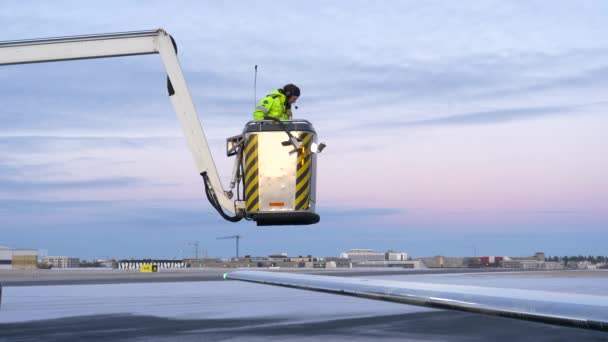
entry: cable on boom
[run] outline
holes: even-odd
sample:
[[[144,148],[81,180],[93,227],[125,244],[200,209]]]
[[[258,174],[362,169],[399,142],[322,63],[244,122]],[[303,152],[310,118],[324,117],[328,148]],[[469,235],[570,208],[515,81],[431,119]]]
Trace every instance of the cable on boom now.
[[[208,199],[210,203],[225,220],[232,222],[236,222],[241,221],[242,217],[237,215],[233,216],[227,215],[223,210],[215,194],[215,193],[209,185],[210,181],[206,171],[200,173],[203,178],[205,186],[205,192]]]

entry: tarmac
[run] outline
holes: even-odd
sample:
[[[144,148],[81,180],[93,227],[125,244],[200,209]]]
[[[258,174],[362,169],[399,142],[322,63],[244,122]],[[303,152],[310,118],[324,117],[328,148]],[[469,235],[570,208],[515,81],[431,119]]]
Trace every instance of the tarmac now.
[[[249,283],[229,282],[223,285],[210,283],[192,284],[195,292],[184,294],[148,288],[149,295],[133,296],[133,292],[121,292],[133,286],[149,286],[144,284],[119,286],[122,290],[105,289],[114,293],[114,297],[108,297],[102,292],[90,297],[73,295],[75,290],[58,287],[28,289],[20,286],[214,281],[221,280],[223,273],[236,269],[200,269],[162,270],[157,273],[143,273],[135,271],[104,269],[56,270],[0,270],[0,280],[6,287],[17,286],[4,291],[20,294],[13,299],[12,310],[29,313],[38,310],[50,310],[59,313],[45,318],[11,322],[0,322],[0,341],[125,341],[129,340],[162,341],[316,341],[320,340],[335,341],[509,341],[529,340],[540,341],[608,341],[606,332],[586,330],[463,312],[437,310],[420,312],[395,313],[387,306],[396,304],[273,287],[252,287]],[[517,272],[513,270],[479,269],[432,269],[428,270],[394,269],[270,269],[275,272],[299,272],[340,276],[366,276],[418,274],[511,272],[505,276],[520,278],[570,277],[575,275],[583,278],[593,277],[591,284],[602,283],[608,271],[555,271]],[[152,284],[148,287],[181,288],[188,284]],[[223,312],[234,312],[234,317],[216,314]],[[170,310],[180,312],[179,317],[172,317]],[[147,306],[156,310],[132,310]],[[348,317],[355,312],[364,316]],[[91,287],[91,291],[101,291],[99,287]],[[203,314],[191,315],[192,309]],[[278,313],[269,316],[266,311]],[[25,291],[34,297],[24,296]],[[66,316],[63,310],[68,310],[70,314]],[[408,307],[399,305],[399,309]]]
[[[150,316],[116,315],[100,315],[6,324],[0,324],[0,341],[149,341],[346,341],[350,342],[361,341],[503,341],[507,342],[520,341],[608,341],[608,335],[602,332],[547,325],[539,323],[519,321],[460,312],[446,311],[436,311],[395,315],[354,318],[342,318],[325,321],[292,323],[289,319],[249,318],[245,319],[174,319]]]

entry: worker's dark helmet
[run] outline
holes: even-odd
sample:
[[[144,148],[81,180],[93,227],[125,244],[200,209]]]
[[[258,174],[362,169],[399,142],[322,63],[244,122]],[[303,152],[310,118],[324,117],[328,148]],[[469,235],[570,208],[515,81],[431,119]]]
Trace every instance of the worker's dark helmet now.
[[[296,85],[292,84],[287,84],[282,88],[283,92],[286,96],[288,99],[292,96],[300,96],[300,90]]]

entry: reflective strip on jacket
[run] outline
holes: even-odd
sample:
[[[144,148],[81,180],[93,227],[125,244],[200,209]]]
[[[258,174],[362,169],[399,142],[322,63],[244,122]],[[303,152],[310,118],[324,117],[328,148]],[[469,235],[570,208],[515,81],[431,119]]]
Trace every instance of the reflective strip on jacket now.
[[[283,93],[278,90],[275,90],[261,100],[256,108],[253,113],[254,120],[264,120],[265,116],[273,117],[277,118],[281,120],[291,120],[291,110],[286,108],[286,97]]]

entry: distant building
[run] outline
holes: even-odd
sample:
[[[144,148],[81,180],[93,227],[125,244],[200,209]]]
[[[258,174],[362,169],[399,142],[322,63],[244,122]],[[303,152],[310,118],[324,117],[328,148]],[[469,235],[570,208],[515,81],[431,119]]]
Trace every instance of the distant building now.
[[[481,256],[483,257],[479,257],[479,262],[481,266],[496,266],[500,264],[500,262],[505,258],[502,256]]]
[[[365,261],[353,264],[353,267],[382,267],[405,268],[414,268],[412,269],[426,268],[424,264],[419,260],[411,260],[395,261],[383,260],[381,261]]]
[[[598,269],[598,265],[594,264],[588,261],[581,261],[576,264],[576,268],[578,269],[593,270]]]
[[[522,261],[534,260],[539,261],[545,261],[545,254],[541,252],[537,252],[532,256],[514,256],[504,257],[505,260],[510,261],[508,260],[515,261],[519,260]]]
[[[408,254],[404,252],[399,252],[389,251],[385,253],[385,260],[390,261],[407,261],[408,259]]]
[[[269,255],[267,259],[271,262],[283,263],[287,263],[291,261],[287,253],[277,253],[279,254],[275,254]]]
[[[327,268],[327,264],[326,262],[321,260],[316,260],[318,261],[311,261],[302,263],[304,264],[300,264],[296,265],[299,267],[310,268]],[[335,262],[330,262],[330,265],[333,265],[333,268],[335,268]]]
[[[346,258],[351,260],[351,262],[355,263],[371,261],[384,261],[386,256],[384,252],[376,252],[371,249],[351,249],[350,251],[344,252],[340,254],[340,258]]]
[[[38,255],[38,250],[28,249],[15,249],[4,246],[0,246],[0,269],[33,269],[37,268]]]
[[[270,255],[267,257],[272,258],[288,258],[288,254],[283,252],[284,253],[279,253]]]
[[[142,265],[152,265],[157,267],[157,269],[167,269],[186,268],[186,263],[182,260],[177,260],[153,259],[131,259],[127,260],[118,260],[118,269],[127,270],[140,270]]]
[[[226,268],[249,267],[255,267],[255,264],[250,257],[244,257],[240,258],[234,258],[224,259],[210,258],[188,259],[184,259],[183,262],[184,267],[189,268]]]
[[[408,261],[408,254],[404,252],[386,251],[388,252],[377,252],[372,249],[352,249],[348,251],[341,253],[339,258],[335,259],[337,267],[344,267],[347,262],[349,263],[349,267],[391,267],[414,268],[420,268],[421,264],[418,262]],[[330,257],[325,259],[330,260]]]
[[[434,257],[426,257],[415,259],[422,261],[427,267],[432,268],[458,268],[465,267],[465,258],[461,257],[452,257],[436,256]]]
[[[464,267],[478,268],[487,265],[482,265],[480,257],[464,257],[463,259],[463,263]]]
[[[109,268],[116,268],[117,266],[117,261],[112,259],[99,259],[95,260],[95,263],[99,264],[100,267]]]
[[[327,263],[331,263],[332,262],[339,268],[347,268],[352,266],[351,262],[350,260],[346,258],[332,257],[328,257],[324,259]]]
[[[306,258],[298,257],[300,258],[291,258],[285,253],[281,253],[279,254],[274,254],[267,257],[252,257],[251,262],[254,267],[279,267],[288,268],[303,267],[304,260],[317,261],[317,258],[310,257]]]
[[[43,258],[43,262],[50,265],[54,268],[80,268],[80,260],[79,258],[63,256],[48,256]]]
[[[542,252],[537,252],[536,254],[535,252],[534,258],[539,261],[545,261],[545,254]]]
[[[563,269],[563,264],[559,262],[550,262],[540,261],[535,259],[519,260],[511,260],[506,258],[502,262],[502,266],[505,268],[530,269]]]

